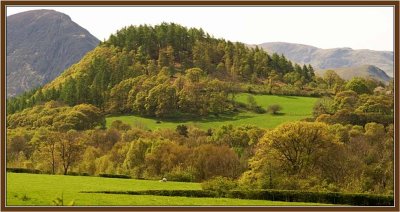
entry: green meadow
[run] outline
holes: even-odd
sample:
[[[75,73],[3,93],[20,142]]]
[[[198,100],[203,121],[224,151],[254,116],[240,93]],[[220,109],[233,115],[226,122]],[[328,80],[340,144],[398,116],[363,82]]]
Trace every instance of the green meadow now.
[[[57,198],[63,197],[64,205],[85,206],[99,205],[108,206],[116,205],[121,206],[154,206],[167,205],[171,206],[178,205],[198,206],[227,205],[282,206],[286,205],[295,206],[319,206],[325,204],[311,203],[289,202],[258,200],[231,199],[227,198],[203,198],[139,195],[108,194],[94,193],[79,193],[82,191],[96,191],[109,190],[113,191],[142,190],[186,190],[184,189],[194,190],[201,189],[201,185],[197,183],[169,182],[163,182],[148,180],[122,179],[94,177],[80,176],[48,175],[40,174],[7,173],[7,189],[6,206],[27,205],[43,206],[54,205],[53,201]]]
[[[195,126],[203,129],[216,128],[222,125],[232,124],[232,125],[237,126],[249,124],[264,128],[272,128],[282,123],[292,121],[300,120],[311,116],[313,106],[318,98],[309,97],[289,96],[265,95],[253,95],[258,105],[259,105],[266,109],[270,104],[278,104],[282,106],[282,109],[278,115],[272,115],[268,113],[260,114],[248,111],[242,111],[235,114],[225,114],[218,117],[212,115],[207,117],[187,119],[163,119],[159,120],[154,118],[147,118],[134,115],[114,116],[106,118],[106,122],[108,128],[114,120],[120,120],[131,125],[153,130],[167,128],[174,128],[178,125],[183,124],[190,126]],[[242,93],[236,96],[236,102],[247,103],[247,98],[249,94]],[[161,123],[157,123],[158,120]]]

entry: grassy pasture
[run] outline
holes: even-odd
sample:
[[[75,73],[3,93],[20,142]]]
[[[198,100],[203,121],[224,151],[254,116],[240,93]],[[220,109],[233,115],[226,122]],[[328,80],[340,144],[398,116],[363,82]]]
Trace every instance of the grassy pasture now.
[[[262,106],[263,108],[267,108],[268,105],[275,104],[280,104],[283,108],[280,115],[272,115],[268,113],[262,114],[257,114],[252,112],[246,111],[239,112],[238,114],[226,115],[220,115],[220,117],[216,117],[212,115],[208,117],[196,118],[190,120],[178,119],[171,119],[159,120],[162,122],[156,124],[157,120],[152,118],[148,118],[132,115],[107,117],[106,122],[108,128],[114,120],[120,120],[130,125],[142,127],[153,130],[167,128],[176,128],[178,124],[193,125],[203,129],[216,128],[222,125],[230,124],[237,126],[248,124],[255,125],[264,128],[272,128],[284,122],[300,120],[304,118],[312,116],[312,108],[318,98],[308,97],[287,96],[267,95],[253,95],[258,105]],[[244,103],[247,103],[247,96],[252,94],[243,93],[236,96],[236,101]]]
[[[75,205],[85,205],[89,206],[94,205],[113,206],[111,205],[128,206],[141,205],[145,206],[166,205],[187,205],[191,206],[214,205],[248,205],[281,206],[285,205],[296,206],[324,205],[316,203],[284,202],[274,201],[233,199],[225,198],[201,198],[140,195],[97,194],[91,193],[78,193],[81,191],[118,190],[161,190],[176,189],[181,190],[188,189],[192,190],[201,189],[200,183],[164,182],[146,180],[124,179],[76,176],[51,175],[16,173],[7,173],[7,189],[6,206],[27,205],[40,205],[44,206],[53,205],[53,200],[62,195],[64,200],[64,204],[67,205],[73,200]]]

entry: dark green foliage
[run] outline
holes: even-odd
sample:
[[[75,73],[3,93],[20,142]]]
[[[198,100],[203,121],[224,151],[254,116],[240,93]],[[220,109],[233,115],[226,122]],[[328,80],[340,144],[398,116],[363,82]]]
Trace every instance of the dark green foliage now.
[[[226,197],[233,198],[247,199],[270,200],[276,201],[299,202],[314,202],[318,203],[339,204],[345,205],[368,206],[393,206],[394,202],[393,196],[384,195],[362,194],[337,193],[335,192],[313,192],[305,191],[283,190],[245,190],[247,191],[239,190],[229,192]]]
[[[186,125],[178,125],[176,128],[176,130],[178,133],[179,134],[186,137],[188,136],[188,129]]]
[[[166,196],[175,196],[196,197],[218,197],[218,196],[215,192],[211,191],[201,190],[146,190],[142,191],[83,191],[80,193],[95,193],[114,194],[118,194],[139,195],[147,195]]]
[[[22,110],[26,108],[30,107],[36,104],[36,103],[35,99],[33,95],[37,92],[37,89],[33,89],[33,90],[25,92],[15,97],[11,98],[7,98],[7,104],[6,102],[7,110],[7,114],[11,114]]]
[[[7,172],[22,173],[40,174],[43,173],[39,170],[35,169],[19,168],[6,168],[6,170]]]
[[[130,179],[131,177],[126,175],[110,174],[99,174],[99,177],[112,178],[119,178],[126,179]]]
[[[84,173],[74,172],[69,172],[65,175],[74,176],[91,176],[87,173]]]
[[[145,191],[84,191],[81,193],[93,193],[116,194],[141,195],[173,196],[200,197],[222,197],[243,199],[266,200],[278,201],[295,202],[308,202],[347,205],[362,206],[394,206],[394,200],[393,196],[384,195],[362,194],[339,193],[333,192],[313,192],[305,191],[283,190],[233,190],[222,193],[220,193],[210,190],[147,190]]]
[[[345,86],[346,91],[347,90],[351,90],[357,93],[358,94],[368,94],[372,93],[372,92],[374,88],[372,88],[368,86],[368,82],[365,79],[361,78],[354,78],[348,82],[347,83]]]

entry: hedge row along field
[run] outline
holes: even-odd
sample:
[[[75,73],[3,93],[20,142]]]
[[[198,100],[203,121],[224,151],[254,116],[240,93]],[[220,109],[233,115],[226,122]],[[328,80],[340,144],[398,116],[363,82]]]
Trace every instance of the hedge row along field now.
[[[199,197],[210,197],[215,198],[219,197],[241,199],[266,200],[292,202],[306,202],[321,203],[345,205],[364,206],[390,206],[394,205],[394,201],[393,196],[364,194],[351,194],[331,192],[312,192],[304,191],[282,190],[259,190],[245,191],[237,190],[229,191],[219,196],[217,192],[206,190],[146,190],[144,191],[84,191],[81,193],[94,193],[115,194],[138,195],[172,196]]]

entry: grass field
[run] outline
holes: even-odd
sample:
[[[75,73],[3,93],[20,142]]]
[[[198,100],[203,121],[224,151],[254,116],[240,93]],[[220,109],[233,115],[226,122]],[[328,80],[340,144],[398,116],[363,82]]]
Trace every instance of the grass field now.
[[[246,111],[233,115],[220,115],[220,117],[211,116],[202,118],[198,118],[190,120],[175,119],[173,120],[161,120],[161,123],[156,123],[157,119],[139,117],[132,115],[108,117],[106,120],[107,128],[115,120],[120,120],[133,126],[141,126],[152,130],[166,128],[175,128],[178,124],[193,125],[205,129],[212,128],[216,128],[222,125],[231,124],[235,126],[250,124],[265,128],[272,128],[284,122],[299,120],[311,116],[313,106],[317,100],[317,98],[307,97],[285,96],[267,95],[253,95],[258,104],[264,108],[272,104],[279,104],[283,108],[280,115],[272,115],[267,113],[263,114],[258,114]],[[252,94],[241,94],[236,97],[236,101],[246,103],[247,101],[247,96]]]
[[[75,205],[118,205],[122,206],[137,205],[190,205],[194,206],[199,205],[261,205],[270,206],[274,205],[279,206],[286,205],[295,206],[310,206],[312,205],[319,206],[324,204],[312,203],[288,202],[253,200],[232,199],[224,198],[202,198],[174,197],[143,195],[128,195],[106,194],[78,193],[81,191],[89,191],[112,190],[116,191],[125,190],[164,190],[173,189],[182,190],[187,189],[194,190],[201,189],[200,183],[191,183],[171,182],[163,183],[158,181],[125,179],[104,178],[96,177],[72,176],[55,175],[27,174],[7,173],[7,188],[6,206],[25,205],[52,205],[54,200],[58,197],[63,196],[64,204],[67,205],[73,200]]]

